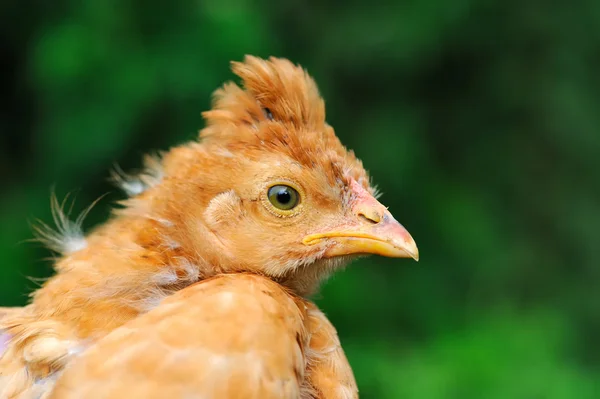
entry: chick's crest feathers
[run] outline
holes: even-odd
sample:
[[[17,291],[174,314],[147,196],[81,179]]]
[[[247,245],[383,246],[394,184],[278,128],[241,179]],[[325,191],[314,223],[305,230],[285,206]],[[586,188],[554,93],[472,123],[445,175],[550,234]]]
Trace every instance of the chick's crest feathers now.
[[[212,110],[203,113],[208,126],[199,133],[203,143],[220,145],[235,151],[241,148],[254,148],[261,151],[271,151],[286,154],[303,166],[320,169],[328,178],[330,182],[339,184],[353,178],[370,190],[369,179],[360,160],[355,157],[354,153],[343,146],[331,126],[326,123],[324,102],[314,81],[306,71],[288,60],[271,57],[268,61],[251,56],[246,56],[245,62],[232,62],[232,71],[242,79],[242,88],[233,83],[229,83],[215,92]]]
[[[241,78],[244,90],[233,83],[229,83],[214,93],[214,110],[203,113],[210,124],[228,121],[237,124],[241,122],[254,126],[257,122],[269,120],[284,121],[293,125],[298,128],[322,129],[325,124],[325,111],[324,102],[313,79],[301,68],[284,59],[271,58],[267,61],[251,56],[247,56],[244,62],[232,62],[232,71]],[[207,137],[216,132],[205,132],[202,136]],[[225,137],[231,132],[222,132],[220,137]]]

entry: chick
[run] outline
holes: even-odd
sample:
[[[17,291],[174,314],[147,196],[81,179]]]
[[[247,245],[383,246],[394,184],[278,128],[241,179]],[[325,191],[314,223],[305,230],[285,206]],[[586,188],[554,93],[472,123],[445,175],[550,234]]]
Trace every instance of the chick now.
[[[200,306],[222,296],[204,298],[202,293],[225,276],[244,299],[231,313],[216,314],[218,329],[198,321],[197,328],[203,332],[189,338],[201,347],[207,333],[224,346],[231,341],[232,334],[253,323],[251,308],[269,300],[263,294],[249,290],[236,275],[270,286],[282,298],[276,313],[289,309],[290,325],[282,327],[299,334],[300,369],[297,392],[318,392],[319,388],[304,383],[310,357],[311,334],[317,334],[318,325],[327,327],[332,344],[338,339],[334,328],[325,319],[311,327],[309,308],[314,319],[320,314],[307,298],[317,291],[320,283],[355,257],[368,254],[418,259],[418,250],[411,236],[378,200],[362,163],[342,145],[325,119],[325,106],[314,82],[303,69],[284,59],[263,60],[248,56],[243,63],[233,63],[233,71],[243,80],[243,88],[231,83],[216,91],[213,109],[204,113],[207,126],[200,132],[200,140],[175,147],[159,158],[147,158],[146,168],[139,177],[119,176],[121,186],[133,196],[105,223],[85,237],[77,233],[77,225],[63,222],[62,234],[44,232],[49,245],[64,252],[55,265],[57,273],[32,295],[31,303],[19,311],[10,311],[0,321],[0,328],[8,342],[0,361],[0,397],[15,398],[35,392],[50,392],[55,380],[74,356],[82,356],[81,362],[101,349],[111,346],[115,336],[174,316],[167,303],[190,299],[189,308],[199,307],[209,319],[213,308]],[[264,374],[276,372],[266,367]]]

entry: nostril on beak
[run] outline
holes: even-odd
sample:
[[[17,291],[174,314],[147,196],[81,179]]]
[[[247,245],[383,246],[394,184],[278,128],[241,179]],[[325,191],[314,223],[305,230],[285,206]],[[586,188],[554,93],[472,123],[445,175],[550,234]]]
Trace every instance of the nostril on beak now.
[[[382,216],[374,209],[362,209],[358,211],[358,216],[364,219],[370,223],[375,224],[380,223],[382,219]]]

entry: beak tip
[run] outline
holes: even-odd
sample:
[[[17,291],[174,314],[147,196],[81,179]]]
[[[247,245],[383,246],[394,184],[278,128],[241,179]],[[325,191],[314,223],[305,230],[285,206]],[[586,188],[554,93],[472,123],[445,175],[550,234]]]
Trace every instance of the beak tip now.
[[[416,251],[411,251],[407,252],[410,257],[412,258],[417,262],[419,262],[419,254],[418,250],[414,250]]]
[[[411,258],[418,262],[420,257],[419,254],[419,250],[413,238],[407,232],[408,238],[409,239],[405,239],[404,245],[400,247],[403,247],[405,253]]]

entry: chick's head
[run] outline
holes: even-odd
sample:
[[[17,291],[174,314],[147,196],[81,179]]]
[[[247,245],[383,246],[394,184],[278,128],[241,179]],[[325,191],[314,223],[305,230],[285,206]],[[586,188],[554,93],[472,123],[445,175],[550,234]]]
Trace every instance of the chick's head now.
[[[170,187],[165,202],[175,204],[180,216],[178,223],[182,239],[208,262],[221,272],[250,271],[266,275],[290,285],[302,292],[309,292],[320,279],[352,258],[361,255],[374,254],[391,257],[418,257],[418,250],[411,236],[378,200],[367,173],[355,155],[341,144],[332,127],[326,123],[324,103],[312,78],[301,68],[284,59],[247,57],[243,63],[233,63],[233,70],[243,81],[242,88],[230,82],[215,93],[213,108],[203,114],[208,124],[200,133],[200,142],[173,149],[165,158],[165,178],[162,184]]]

